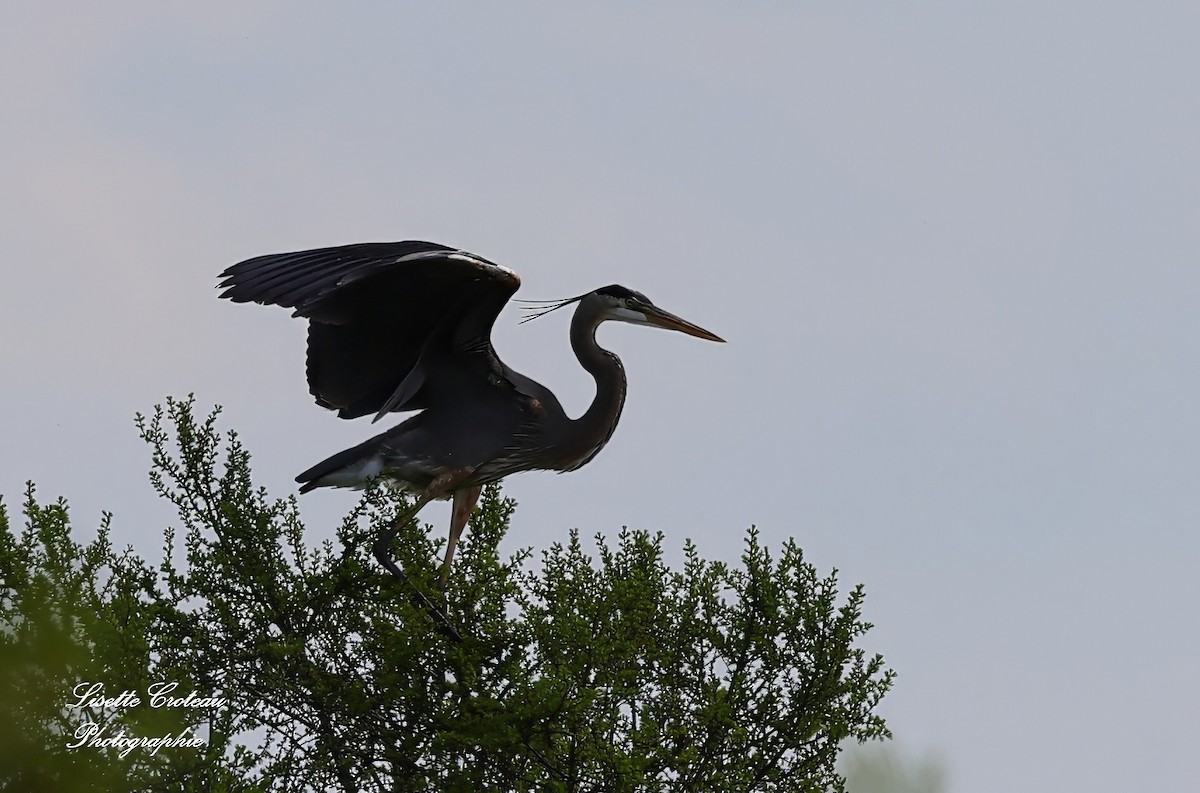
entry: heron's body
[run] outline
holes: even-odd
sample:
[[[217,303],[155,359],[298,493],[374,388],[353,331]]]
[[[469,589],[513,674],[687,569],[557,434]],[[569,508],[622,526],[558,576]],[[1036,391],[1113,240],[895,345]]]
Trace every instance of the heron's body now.
[[[370,243],[259,257],[235,265],[223,273],[224,298],[290,307],[309,320],[308,381],[317,402],[347,418],[401,411],[421,411],[396,427],[322,461],[297,477],[303,493],[321,487],[359,487],[381,474],[419,495],[414,512],[430,499],[454,497],[454,512],[444,571],[448,572],[452,551],[482,486],[524,469],[571,471],[589,462],[611,438],[624,404],[627,382],[619,358],[596,343],[595,330],[605,319],[655,325],[718,341],[718,337],[654,306],[644,295],[616,285],[543,307],[543,312],[577,302],[569,339],[581,365],[596,379],[596,397],[581,417],[570,419],[550,389],[504,365],[490,343],[490,330],[500,310],[521,284],[516,273],[474,255],[430,242]],[[383,552],[394,531],[376,544],[376,554],[395,573],[400,574]]]
[[[303,493],[322,486],[360,487],[384,472],[399,485],[414,492],[422,492],[439,475],[468,465],[474,469],[461,486],[484,485],[524,470],[573,471],[594,457],[609,439],[619,419],[625,396],[623,369],[618,358],[605,350],[597,385],[615,383],[615,390],[599,387],[592,408],[576,422],[568,417],[555,395],[547,387],[504,366],[505,378],[491,389],[458,390],[395,427],[317,464],[297,477]],[[592,417],[603,422],[605,433],[592,439]],[[465,405],[462,396],[471,395]]]
[[[539,464],[530,460],[536,447],[521,442],[534,443],[539,436],[537,411],[531,406],[496,404],[479,404],[468,418],[449,411],[429,408],[391,429],[319,463],[297,477],[303,493],[323,486],[361,487],[384,472],[405,489],[419,493],[425,490],[434,479],[448,471],[468,466],[474,469],[461,486],[488,484],[518,471],[552,467],[547,463]],[[507,434],[511,441],[497,441],[491,432]]]

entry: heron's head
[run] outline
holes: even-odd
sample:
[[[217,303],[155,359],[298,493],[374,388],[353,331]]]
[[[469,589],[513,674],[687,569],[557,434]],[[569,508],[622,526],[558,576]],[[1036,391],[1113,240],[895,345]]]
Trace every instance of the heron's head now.
[[[610,285],[596,290],[582,298],[583,304],[593,303],[598,314],[598,321],[611,320],[675,330],[697,337],[718,342],[725,342],[722,338],[702,328],[656,306],[648,297],[639,292],[620,285]]]
[[[553,301],[517,301],[527,304],[524,308],[531,312],[522,322],[534,319],[571,304],[578,304],[577,315],[594,326],[604,321],[611,320],[675,330],[704,339],[720,342],[725,341],[712,333],[658,307],[644,294],[620,285],[610,285],[576,297]]]

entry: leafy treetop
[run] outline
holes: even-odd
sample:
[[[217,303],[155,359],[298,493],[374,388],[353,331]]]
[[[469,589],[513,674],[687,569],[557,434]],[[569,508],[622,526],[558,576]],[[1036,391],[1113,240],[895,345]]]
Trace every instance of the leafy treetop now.
[[[836,573],[821,577],[791,540],[773,555],[749,529],[739,566],[702,560],[694,543],[685,543],[682,570],[664,564],[662,534],[622,530],[613,540],[597,534],[591,551],[574,531],[535,558],[527,549],[503,559],[497,550],[516,508],[496,487],[487,488],[464,538],[448,590],[436,596],[463,639],[449,641],[404,585],[382,572],[369,553],[372,538],[409,504],[405,496],[386,487],[371,487],[337,532],[341,545],[307,546],[295,498],[273,499],[251,482],[250,456],[234,432],[217,431],[218,409],[199,420],[190,400],[170,400],[136,425],[152,452],[152,486],[176,507],[181,529],[166,529],[162,561],[153,567],[130,549],[118,553],[109,542],[109,514],[88,545],[72,540],[67,502],[40,503],[31,483],[25,492],[23,531],[15,532],[0,501],[0,713],[0,786],[5,789],[104,790],[370,791],[445,790],[655,791],[659,790],[826,791],[843,789],[833,765],[843,741],[889,737],[876,709],[894,674],[855,645],[871,626],[863,621],[861,585],[839,600]],[[437,540],[414,521],[402,530],[395,552],[414,586],[435,593]],[[147,693],[156,684],[177,684],[170,695],[212,698],[201,706],[154,707]],[[99,682],[107,698],[134,691],[140,702],[76,702],[80,685]]]

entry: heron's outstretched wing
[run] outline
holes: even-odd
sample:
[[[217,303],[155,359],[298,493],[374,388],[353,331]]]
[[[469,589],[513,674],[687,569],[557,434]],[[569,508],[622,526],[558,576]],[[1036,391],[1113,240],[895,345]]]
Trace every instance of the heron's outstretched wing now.
[[[294,316],[309,318],[307,374],[311,392],[321,406],[337,410],[342,418],[426,408],[435,400],[466,398],[473,389],[513,387],[490,342],[490,331],[500,310],[519,287],[520,279],[514,272],[469,253],[433,243],[408,241],[391,243],[368,243],[256,257],[234,265],[221,274],[222,298],[295,308]]]

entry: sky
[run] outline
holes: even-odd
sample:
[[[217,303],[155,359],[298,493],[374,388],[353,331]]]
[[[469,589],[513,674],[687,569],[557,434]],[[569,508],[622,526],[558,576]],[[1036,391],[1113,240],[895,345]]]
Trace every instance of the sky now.
[[[938,758],[951,792],[1189,789],[1200,692],[1199,580],[1200,360],[1200,6],[1186,2],[1008,3],[436,3],[8,3],[0,10],[2,283],[0,290],[0,493],[12,508],[31,478],[43,497],[67,496],[81,540],[112,510],[115,539],[153,558],[172,516],[147,483],[148,453],[131,420],[173,394],[220,406],[253,454],[257,479],[278,497],[293,492],[298,471],[380,430],[315,407],[304,384],[304,324],[284,310],[217,300],[216,274],[253,255],[356,242],[423,238],[468,249],[522,274],[521,297],[549,300],[620,282],[729,340],[725,345],[633,326],[605,325],[598,340],[621,356],[631,382],[623,419],[607,449],[577,473],[516,475],[505,488],[520,503],[507,546],[542,548],[578,529],[613,536],[624,526],[662,531],[674,554],[690,536],[705,557],[734,560],[751,524],[773,545],[795,536],[817,568],[867,588],[865,650],[882,653],[900,676],[881,708],[904,752]],[[573,415],[587,407],[593,386],[568,348],[566,311],[520,327],[513,309],[499,319],[493,342],[506,363],[552,387]],[[318,491],[301,499],[312,539],[327,538],[356,498],[351,492]],[[449,509],[437,504],[424,515],[441,531]]]

